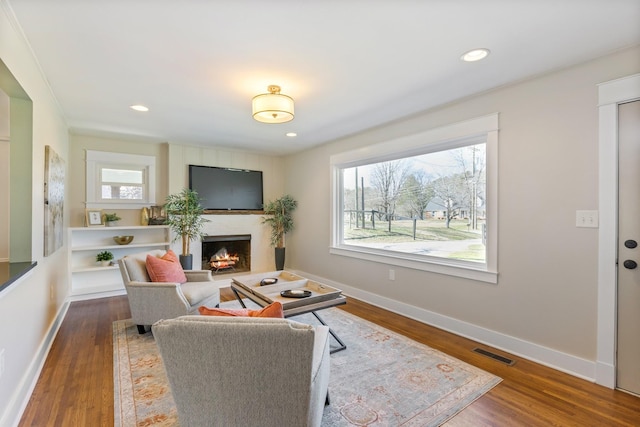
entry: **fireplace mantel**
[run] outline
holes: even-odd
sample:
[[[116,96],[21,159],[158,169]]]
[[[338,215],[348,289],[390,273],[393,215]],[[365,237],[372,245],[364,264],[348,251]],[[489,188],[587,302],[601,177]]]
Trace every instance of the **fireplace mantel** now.
[[[204,213],[206,215],[264,215],[264,210],[206,210],[205,208]]]

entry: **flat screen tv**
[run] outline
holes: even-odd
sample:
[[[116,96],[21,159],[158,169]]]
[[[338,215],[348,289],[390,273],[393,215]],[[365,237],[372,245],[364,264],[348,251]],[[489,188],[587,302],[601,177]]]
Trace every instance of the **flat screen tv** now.
[[[262,171],[192,165],[189,165],[189,188],[197,192],[202,201],[202,206],[207,210],[263,210],[263,188]]]

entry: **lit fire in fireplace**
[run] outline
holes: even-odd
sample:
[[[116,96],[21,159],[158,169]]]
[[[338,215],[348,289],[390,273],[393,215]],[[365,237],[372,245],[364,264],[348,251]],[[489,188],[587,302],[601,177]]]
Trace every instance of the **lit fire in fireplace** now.
[[[222,248],[211,257],[210,262],[211,267],[217,270],[221,269],[232,268],[238,262],[240,258],[237,254],[229,254],[226,249],[227,248]]]

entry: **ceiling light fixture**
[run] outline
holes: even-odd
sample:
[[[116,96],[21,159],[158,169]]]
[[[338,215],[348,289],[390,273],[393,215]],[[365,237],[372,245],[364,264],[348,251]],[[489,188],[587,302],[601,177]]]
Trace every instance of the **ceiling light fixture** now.
[[[293,132],[289,132],[285,134],[288,137],[296,137],[297,135],[297,133]]]
[[[261,94],[254,97],[252,101],[252,108],[253,118],[259,122],[268,123],[284,123],[290,121],[294,118],[294,101],[291,97],[279,93],[281,89],[278,85],[270,85],[268,88],[269,93]]]
[[[142,112],[146,112],[149,111],[149,108],[143,105],[131,105],[130,108],[136,111]]]
[[[469,51],[465,53],[461,56],[461,59],[466,62],[471,62],[478,61],[485,58],[489,55],[490,51],[489,49],[483,48],[477,48],[479,49],[474,49]]]

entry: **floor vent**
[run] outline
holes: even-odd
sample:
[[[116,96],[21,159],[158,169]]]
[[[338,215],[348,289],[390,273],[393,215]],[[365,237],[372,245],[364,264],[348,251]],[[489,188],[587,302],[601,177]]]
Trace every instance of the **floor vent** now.
[[[474,348],[473,351],[479,354],[486,356],[503,363],[508,365],[511,366],[515,364],[515,361],[506,357],[496,354],[484,349],[478,348]]]

